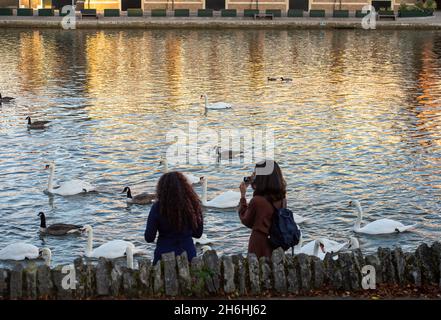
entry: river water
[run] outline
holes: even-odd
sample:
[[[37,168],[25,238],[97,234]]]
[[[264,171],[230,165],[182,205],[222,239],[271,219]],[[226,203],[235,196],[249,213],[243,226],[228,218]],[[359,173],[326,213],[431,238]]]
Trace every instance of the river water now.
[[[96,245],[114,239],[126,239],[147,250],[151,258],[154,245],[145,244],[143,237],[149,206],[128,206],[121,191],[128,184],[135,193],[153,190],[162,172],[159,162],[173,144],[166,136],[178,128],[187,133],[190,125],[199,130],[212,129],[218,138],[225,135],[221,130],[246,129],[258,132],[274,132],[274,157],[280,164],[288,184],[288,202],[294,213],[312,218],[312,223],[302,226],[306,240],[319,236],[344,241],[355,234],[351,229],[356,218],[355,209],[347,207],[350,199],[359,199],[365,210],[364,222],[386,217],[399,220],[405,224],[419,223],[415,232],[378,236],[356,235],[364,252],[371,252],[380,246],[387,247],[402,246],[404,250],[412,250],[424,241],[430,243],[440,238],[441,154],[441,33],[428,31],[387,31],[317,30],[282,31],[258,30],[199,31],[193,30],[104,31],[18,30],[0,30],[0,90],[2,94],[16,97],[16,102],[0,106],[0,248],[18,240],[52,248],[55,264],[71,262],[85,250],[86,236],[44,237],[39,236],[38,211],[46,212],[48,224],[59,222],[93,225]],[[221,254],[246,253],[249,230],[241,225],[235,210],[206,209],[205,214],[205,234],[215,241],[211,246]],[[252,162],[204,163],[168,164],[172,168],[209,178],[209,198],[223,191],[236,189],[241,181],[253,169]],[[78,178],[93,182],[101,193],[69,197],[50,197],[43,192],[47,187],[48,172],[42,169],[50,161],[56,161],[56,181]],[[224,101],[234,105],[231,110],[205,112],[200,96],[206,93],[210,102]],[[25,118],[29,114],[34,120],[51,120],[46,130],[27,130]],[[294,81],[287,83],[266,81],[268,76],[289,77]],[[212,146],[219,144],[213,137]]]

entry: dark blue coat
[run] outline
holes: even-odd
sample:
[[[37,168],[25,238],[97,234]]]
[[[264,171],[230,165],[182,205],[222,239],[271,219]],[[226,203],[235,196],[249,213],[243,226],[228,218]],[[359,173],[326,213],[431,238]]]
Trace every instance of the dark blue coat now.
[[[196,249],[192,238],[201,238],[203,231],[203,223],[199,226],[197,230],[193,231],[191,226],[188,226],[181,231],[177,231],[175,227],[170,224],[166,218],[166,217],[160,215],[159,204],[157,201],[151,208],[148,218],[145,233],[145,240],[149,243],[155,242],[156,234],[159,233],[155,251],[154,252],[154,259],[153,264],[160,260],[162,254],[174,251],[176,255],[179,255],[186,250],[189,261],[196,256]]]

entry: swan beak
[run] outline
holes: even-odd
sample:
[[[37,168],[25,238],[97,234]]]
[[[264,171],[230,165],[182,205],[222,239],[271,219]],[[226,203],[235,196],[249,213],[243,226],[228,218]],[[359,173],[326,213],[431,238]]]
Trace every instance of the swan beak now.
[[[320,248],[323,253],[326,253],[324,249],[324,245],[322,244],[320,244]]]
[[[45,166],[45,170],[49,169],[49,167],[51,166],[47,165]]]

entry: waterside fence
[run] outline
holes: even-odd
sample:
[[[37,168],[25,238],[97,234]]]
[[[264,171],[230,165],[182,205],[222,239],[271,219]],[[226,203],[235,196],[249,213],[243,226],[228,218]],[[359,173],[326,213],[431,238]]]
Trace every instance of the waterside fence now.
[[[11,269],[0,269],[0,298],[7,299],[88,299],[194,297],[243,297],[269,295],[280,297],[288,295],[304,295],[316,290],[326,289],[341,290],[355,294],[366,289],[366,277],[370,275],[370,280],[375,279],[375,285],[393,285],[404,288],[409,285],[416,287],[437,286],[441,289],[441,243],[436,242],[430,246],[422,243],[414,252],[405,252],[400,248],[379,248],[376,254],[363,255],[360,249],[347,253],[327,254],[323,261],[316,257],[303,254],[294,255],[286,254],[280,249],[274,251],[271,259],[265,258],[258,259],[252,253],[246,257],[239,255],[219,257],[215,251],[208,251],[189,262],[186,255],[176,256],[172,253],[164,254],[160,263],[153,265],[149,259],[141,258],[136,269],[130,269],[120,263],[102,258],[96,264],[78,257],[71,266],[59,266],[52,268],[30,262],[25,264],[19,263]],[[69,281],[72,276],[75,281]],[[365,271],[370,268],[370,273]]]

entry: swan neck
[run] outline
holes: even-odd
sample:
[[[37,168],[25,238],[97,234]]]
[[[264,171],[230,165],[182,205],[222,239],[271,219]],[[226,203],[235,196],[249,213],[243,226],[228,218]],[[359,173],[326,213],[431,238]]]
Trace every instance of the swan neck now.
[[[53,182],[55,170],[55,165],[52,165],[50,168],[49,178],[48,183],[48,191],[51,192],[52,192],[53,188]]]
[[[91,255],[93,248],[93,229],[89,229],[88,231],[88,235],[86,251],[86,256],[87,256]]]
[[[319,241],[317,240],[315,240],[314,245],[313,255],[316,256],[318,256],[319,245]]]
[[[207,202],[207,190],[208,182],[206,178],[203,182],[202,198],[202,202],[203,204]]]
[[[355,223],[355,228],[358,229],[360,228],[363,216],[363,211],[360,204],[357,203],[356,205],[357,211],[357,219]]]
[[[134,269],[133,251],[130,247],[130,249],[128,248],[126,252],[127,258],[127,268],[132,269]]]

